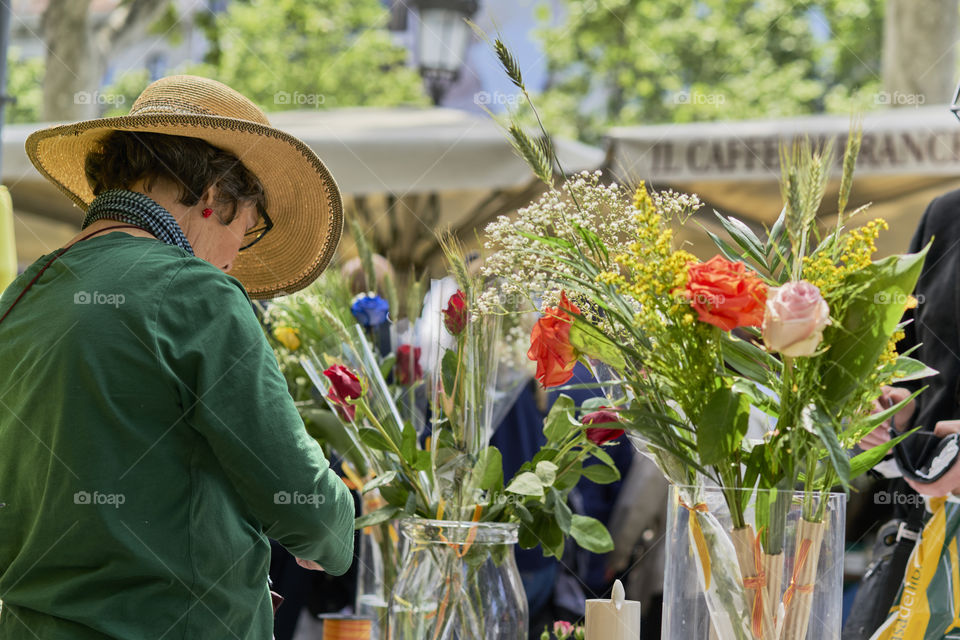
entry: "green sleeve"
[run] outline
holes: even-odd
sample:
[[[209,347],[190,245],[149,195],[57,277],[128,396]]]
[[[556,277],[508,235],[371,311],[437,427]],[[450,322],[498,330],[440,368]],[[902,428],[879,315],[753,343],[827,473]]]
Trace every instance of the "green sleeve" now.
[[[319,563],[329,574],[340,575],[350,569],[353,553],[355,511],[353,497],[343,482],[331,469],[319,445],[307,433],[242,284],[205,263],[192,259],[172,278],[160,301],[156,329],[158,358],[172,379],[182,403],[184,420],[206,439],[226,474],[270,538],[275,539],[297,557]]]

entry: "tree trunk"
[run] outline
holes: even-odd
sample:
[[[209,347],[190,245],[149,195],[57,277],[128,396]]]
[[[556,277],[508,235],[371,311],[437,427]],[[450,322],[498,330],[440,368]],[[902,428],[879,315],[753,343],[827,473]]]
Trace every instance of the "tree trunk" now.
[[[955,81],[955,50],[960,10],[957,0],[887,0],[884,31],[883,68],[884,91],[877,100],[894,107],[917,106],[924,104],[945,104],[952,100]]]
[[[94,29],[90,17],[90,0],[50,0],[42,19],[42,33],[46,48],[46,69],[44,79],[43,120],[56,122],[77,120],[98,117],[105,105],[98,92],[110,55],[128,44],[159,16],[169,0],[126,0],[113,9],[105,22]]]
[[[89,16],[90,0],[51,0],[43,15],[42,24],[43,38],[46,45],[43,116],[44,121],[67,121],[96,117],[98,112],[95,93],[103,73],[103,62],[93,49]]]

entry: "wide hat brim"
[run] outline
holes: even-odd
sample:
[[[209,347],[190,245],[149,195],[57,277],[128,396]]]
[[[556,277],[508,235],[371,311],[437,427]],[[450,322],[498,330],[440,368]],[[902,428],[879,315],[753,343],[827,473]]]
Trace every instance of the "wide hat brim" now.
[[[85,211],[94,197],[84,171],[85,159],[104,136],[115,130],[156,133],[197,138],[235,155],[263,183],[268,213],[275,226],[255,245],[239,253],[229,274],[240,280],[252,298],[267,299],[295,292],[312,283],[331,261],[342,231],[343,210],[340,192],[334,179],[319,157],[302,141],[280,130],[249,120],[213,115],[174,113],[148,113],[97,119],[42,129],[31,134],[26,141],[26,153],[37,169]]]

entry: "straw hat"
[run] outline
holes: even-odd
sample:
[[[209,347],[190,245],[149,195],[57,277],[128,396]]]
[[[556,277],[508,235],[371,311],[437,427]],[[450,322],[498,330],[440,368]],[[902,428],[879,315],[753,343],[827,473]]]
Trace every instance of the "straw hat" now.
[[[269,298],[298,291],[316,279],[330,261],[340,237],[342,226],[342,202],[338,187],[325,165],[304,142],[271,126],[264,114],[253,102],[220,82],[200,77],[181,75],[159,79],[147,87],[134,103],[128,116],[96,119],[48,128],[32,133],[26,141],[26,154],[39,171],[86,211],[94,197],[84,171],[85,157],[112,130],[148,132],[199,138],[220,149],[233,153],[263,184],[273,229],[254,245],[238,254],[230,274],[241,281],[252,298]]]

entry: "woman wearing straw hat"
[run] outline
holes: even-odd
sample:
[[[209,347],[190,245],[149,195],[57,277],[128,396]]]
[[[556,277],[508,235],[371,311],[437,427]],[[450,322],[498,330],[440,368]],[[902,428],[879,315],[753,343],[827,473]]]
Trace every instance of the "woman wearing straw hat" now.
[[[190,75],[158,79],[136,100],[129,115],[54,127],[33,133],[25,145],[35,167],[86,212],[80,234],[29,267],[0,297],[0,496],[0,636],[5,639],[271,638],[272,612],[267,580],[270,536],[312,568],[342,575],[352,562],[354,509],[352,497],[305,430],[247,297],[267,298],[300,290],[316,278],[330,260],[342,228],[342,208],[337,186],[320,159],[301,141],[273,128],[254,103],[220,83]]]

